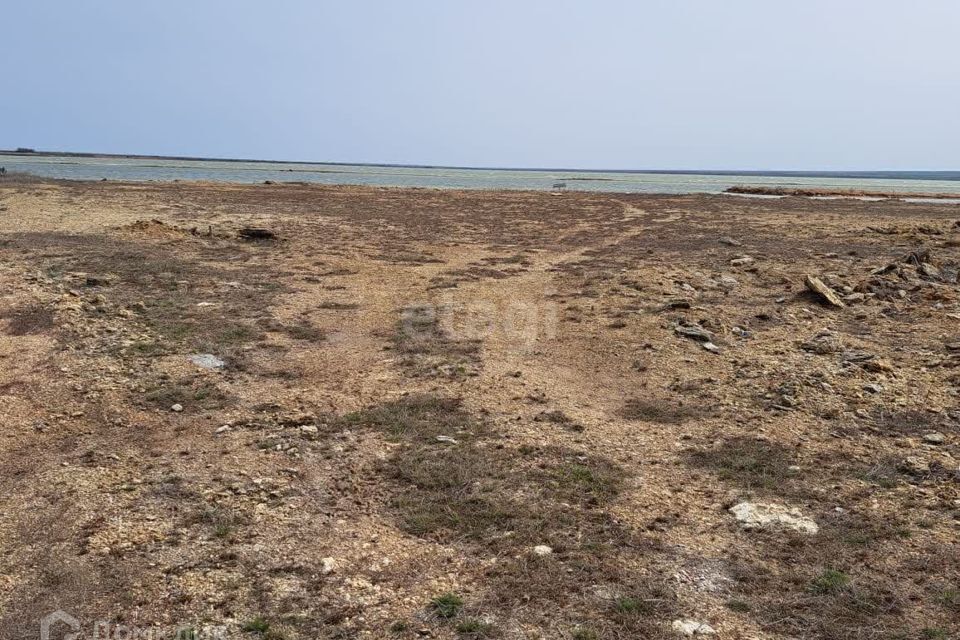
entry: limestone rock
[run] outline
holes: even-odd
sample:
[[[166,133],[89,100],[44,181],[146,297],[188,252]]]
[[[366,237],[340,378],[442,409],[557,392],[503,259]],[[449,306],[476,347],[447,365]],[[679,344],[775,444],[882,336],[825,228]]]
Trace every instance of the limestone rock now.
[[[829,304],[836,307],[843,308],[846,306],[835,291],[829,287],[821,280],[815,276],[807,275],[805,278],[805,283],[808,289],[816,293]]]
[[[730,508],[730,510],[745,529],[772,528],[788,529],[802,533],[813,535],[818,533],[819,528],[815,521],[803,515],[799,510],[776,504],[742,502]]]
[[[694,620],[686,619],[679,619],[672,622],[672,626],[674,630],[681,635],[688,636],[698,636],[715,635],[717,631],[708,624]]]
[[[194,354],[189,356],[189,360],[195,365],[202,368],[212,370],[222,369],[225,365],[225,362],[214,354]]]

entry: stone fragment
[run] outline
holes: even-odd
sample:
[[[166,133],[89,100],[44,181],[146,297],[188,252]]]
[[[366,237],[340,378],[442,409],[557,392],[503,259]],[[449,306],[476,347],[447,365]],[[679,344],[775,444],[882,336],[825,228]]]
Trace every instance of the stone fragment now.
[[[831,305],[836,307],[843,308],[846,306],[835,291],[826,285],[823,281],[816,277],[808,274],[805,278],[805,284],[808,289],[818,294],[824,300]]]

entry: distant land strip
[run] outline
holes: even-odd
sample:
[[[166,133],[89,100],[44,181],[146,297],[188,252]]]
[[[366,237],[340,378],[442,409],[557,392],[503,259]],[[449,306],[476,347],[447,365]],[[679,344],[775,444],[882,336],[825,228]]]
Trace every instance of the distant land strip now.
[[[747,195],[780,196],[811,197],[864,197],[893,199],[912,198],[935,199],[960,199],[960,193],[920,193],[841,189],[817,188],[799,188],[752,186],[739,185],[727,188],[724,193]]]

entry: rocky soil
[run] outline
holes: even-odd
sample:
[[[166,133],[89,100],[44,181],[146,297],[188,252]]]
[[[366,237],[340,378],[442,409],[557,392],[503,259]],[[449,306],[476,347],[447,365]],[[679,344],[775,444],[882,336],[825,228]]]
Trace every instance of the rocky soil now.
[[[698,636],[726,638],[953,638],[960,632],[960,206],[951,203],[423,190],[270,184],[82,183],[4,179],[0,186],[0,637],[38,638],[40,618],[58,609],[71,613],[89,630],[95,620],[166,638],[509,638],[613,639]]]

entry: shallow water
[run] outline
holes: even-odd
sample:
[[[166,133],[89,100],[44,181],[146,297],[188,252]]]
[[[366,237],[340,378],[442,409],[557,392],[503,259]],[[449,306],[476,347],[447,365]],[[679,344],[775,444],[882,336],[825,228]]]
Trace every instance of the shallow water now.
[[[665,193],[720,193],[734,185],[852,189],[922,193],[956,193],[960,199],[960,172],[932,174],[928,172],[873,174],[790,173],[778,175],[754,173],[739,174],[612,172],[589,172],[557,170],[474,169],[229,161],[116,158],[72,158],[53,156],[0,155],[0,165],[10,171],[23,172],[45,177],[84,180],[165,181],[177,180],[255,183],[266,181],[383,186],[398,186],[440,188],[551,190],[556,182],[563,182],[569,190],[607,192]]]

